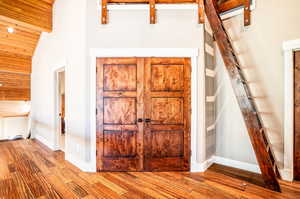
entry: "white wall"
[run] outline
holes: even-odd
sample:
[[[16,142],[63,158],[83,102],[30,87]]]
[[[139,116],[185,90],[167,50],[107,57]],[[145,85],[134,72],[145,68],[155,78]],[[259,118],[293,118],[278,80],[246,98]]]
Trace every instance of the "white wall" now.
[[[197,25],[197,11],[188,10],[184,11],[173,10],[171,11],[158,11],[158,24],[154,25],[149,25],[148,15],[148,11],[109,11],[109,18],[110,21],[108,25],[101,25],[100,22],[99,0],[66,0],[62,1],[56,1],[54,8],[54,28],[51,34],[43,33],[40,40],[33,59],[32,86],[32,108],[33,130],[36,137],[45,141],[50,147],[55,148],[55,139],[56,123],[55,125],[54,68],[66,65],[66,158],[75,160],[84,164],[90,162],[90,130],[87,121],[89,121],[88,114],[89,86],[87,83],[89,71],[89,60],[87,54],[90,48],[134,48],[138,47],[145,48],[168,48],[172,47],[181,48],[202,48],[202,25]]]
[[[87,99],[87,77],[86,73],[87,69],[86,58],[87,58],[86,39],[86,0],[65,0],[63,1],[56,1],[54,7],[54,24],[52,33],[44,33],[42,34],[33,58],[32,85],[32,114],[33,130],[34,136],[46,142],[51,148],[55,149],[57,143],[55,138],[56,132],[55,97],[55,75],[54,70],[58,67],[66,66],[66,116],[67,142],[71,143],[66,149],[66,158],[69,159],[73,156],[80,160],[85,160],[85,144],[87,128],[86,123]]]
[[[217,59],[216,61],[217,69],[217,83],[219,90],[217,97],[216,109],[217,109],[216,135],[217,135],[216,142],[217,140],[216,149],[216,155],[221,157],[248,163],[257,164],[255,154],[252,147],[250,140],[243,118],[233,91],[228,73],[224,65],[218,48],[216,48],[216,55]]]
[[[4,139],[3,126],[3,119],[4,118],[0,117],[0,139]]]
[[[300,15],[299,9],[300,5],[300,0],[294,0],[285,1],[277,0],[263,0],[265,1],[256,0],[256,8],[252,13],[252,24],[247,31],[243,31],[243,21],[242,16],[233,17],[224,23],[233,41],[234,46],[239,55],[242,64],[245,69],[247,79],[251,82],[250,86],[254,95],[260,97],[256,102],[263,118],[264,124],[268,131],[273,146],[272,147],[281,166],[283,162],[283,102],[284,92],[283,88],[284,82],[284,75],[282,45],[283,41],[296,39],[300,37],[300,27],[299,23]],[[229,87],[230,83],[227,78],[225,82],[224,90],[220,93],[219,100],[219,104],[228,98],[225,110],[219,120],[218,127],[218,133],[217,155],[224,157],[247,162],[252,164],[256,162],[254,154],[250,147],[250,142],[247,136],[247,131],[243,122],[241,116],[237,103],[232,94],[233,90]],[[224,67],[221,57],[218,55],[218,67]],[[230,121],[229,118],[236,118]]]
[[[9,117],[5,118],[0,118],[0,139],[7,139],[12,138],[18,135],[22,135],[25,139],[28,135],[28,117]]]

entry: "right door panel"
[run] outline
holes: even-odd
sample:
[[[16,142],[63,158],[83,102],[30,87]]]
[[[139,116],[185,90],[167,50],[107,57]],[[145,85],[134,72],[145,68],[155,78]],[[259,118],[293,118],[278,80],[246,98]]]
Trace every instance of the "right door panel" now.
[[[190,118],[191,112],[190,101],[190,88],[191,70],[190,59],[186,58],[145,58],[145,99],[144,112],[145,116],[144,145],[144,170],[153,171],[189,170],[190,160]]]

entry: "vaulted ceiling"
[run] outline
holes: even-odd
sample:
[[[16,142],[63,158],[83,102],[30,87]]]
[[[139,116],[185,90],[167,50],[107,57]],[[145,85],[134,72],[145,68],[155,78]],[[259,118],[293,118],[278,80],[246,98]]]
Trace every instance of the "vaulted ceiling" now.
[[[30,85],[31,61],[40,36],[42,32],[51,32],[52,28],[52,8],[55,0],[0,0],[0,100],[22,100],[26,101],[30,100]]]

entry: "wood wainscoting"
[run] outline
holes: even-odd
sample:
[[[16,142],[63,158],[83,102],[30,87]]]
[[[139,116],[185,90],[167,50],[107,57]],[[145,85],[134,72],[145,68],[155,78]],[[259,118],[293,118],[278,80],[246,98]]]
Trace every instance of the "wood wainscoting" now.
[[[190,137],[191,115],[191,62],[190,58],[97,58],[97,171],[187,171],[190,167]]]

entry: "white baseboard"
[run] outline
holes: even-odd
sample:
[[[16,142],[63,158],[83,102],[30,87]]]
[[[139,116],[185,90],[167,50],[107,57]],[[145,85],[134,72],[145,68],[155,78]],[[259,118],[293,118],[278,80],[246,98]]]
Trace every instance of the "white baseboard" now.
[[[96,172],[95,168],[91,166],[92,165],[87,162],[82,160],[72,155],[67,155],[66,153],[65,158],[65,159],[84,172]]]
[[[214,156],[214,163],[215,163],[227,166],[244,170],[250,171],[256,173],[261,173],[259,166],[255,164],[252,164],[244,162],[234,160],[221,157],[217,156]]]
[[[217,156],[212,156],[211,158],[202,163],[192,162],[191,163],[191,167],[190,171],[193,172],[204,172],[214,163],[215,163],[236,168],[245,170],[257,173],[261,173],[258,165],[254,164],[247,163],[230,159],[225,158]],[[65,154],[65,159],[80,169],[85,172],[96,172],[96,168],[95,168],[94,164],[81,160],[80,159],[76,157],[71,155]],[[52,150],[57,150],[54,144],[49,142],[43,137],[39,135],[35,135],[35,138],[44,144]],[[281,173],[284,180],[292,181],[293,177],[289,174],[291,174],[290,170],[282,170]]]
[[[41,136],[37,134],[33,137],[38,140],[49,148],[54,151],[57,150],[56,146],[52,143],[48,141],[48,140]]]
[[[193,162],[191,163],[191,167],[190,171],[193,172],[205,172],[214,162],[214,157],[211,157],[211,158],[202,163]]]
[[[291,182],[294,180],[293,173],[294,172],[290,169],[281,169],[283,170],[279,170],[281,176],[283,180],[285,180]]]

